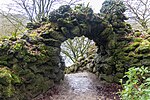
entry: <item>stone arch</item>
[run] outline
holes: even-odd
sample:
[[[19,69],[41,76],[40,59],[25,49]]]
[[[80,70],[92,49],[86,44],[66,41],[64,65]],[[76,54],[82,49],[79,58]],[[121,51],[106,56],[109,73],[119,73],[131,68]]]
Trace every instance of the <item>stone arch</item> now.
[[[125,18],[120,17],[116,16],[111,16],[106,18],[97,14],[94,14],[91,8],[85,7],[79,10],[73,10],[70,6],[66,5],[59,8],[60,9],[51,12],[47,22],[47,19],[42,19],[41,23],[28,23],[27,28],[29,28],[28,32],[19,38],[12,38],[1,41],[0,50],[1,53],[0,56],[1,61],[0,62],[2,72],[7,72],[6,76],[9,80],[5,80],[0,83],[2,87],[0,97],[3,99],[8,99],[17,100],[15,99],[24,100],[29,100],[34,97],[41,93],[46,91],[53,86],[55,82],[59,82],[64,76],[63,69],[64,71],[64,66],[60,65],[61,61],[60,54],[60,47],[61,43],[69,38],[73,38],[76,36],[81,36],[83,35],[94,41],[98,47],[98,55],[95,60],[95,62],[100,76],[101,74],[103,78],[111,82],[117,82],[119,78],[121,78],[125,70],[122,66],[124,65],[120,62],[123,65],[121,66],[117,64],[119,62],[115,62],[116,58],[116,50],[119,46],[118,47],[118,42],[123,41],[124,34],[129,32],[130,28],[128,26],[124,21]],[[112,23],[109,18],[114,18],[116,23]],[[121,76],[114,76],[120,71]],[[124,16],[122,13],[118,16]]]

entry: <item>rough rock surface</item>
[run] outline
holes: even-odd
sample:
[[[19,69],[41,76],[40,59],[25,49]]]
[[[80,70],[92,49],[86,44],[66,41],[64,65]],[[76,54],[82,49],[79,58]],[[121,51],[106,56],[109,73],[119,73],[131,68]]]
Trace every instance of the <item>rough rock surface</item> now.
[[[65,71],[65,74],[73,73],[80,72],[84,72],[85,71],[95,73],[97,72],[94,62],[94,58],[96,54],[93,54],[88,57],[86,59],[85,57],[81,57],[81,58],[77,60],[77,62],[70,66],[66,67],[64,73]]]

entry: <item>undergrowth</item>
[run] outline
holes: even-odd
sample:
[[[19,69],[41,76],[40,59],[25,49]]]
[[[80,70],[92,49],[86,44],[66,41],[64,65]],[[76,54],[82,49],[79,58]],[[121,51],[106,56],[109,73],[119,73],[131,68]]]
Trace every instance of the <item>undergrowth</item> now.
[[[143,67],[133,68],[135,67],[130,68],[128,72],[126,72],[124,78],[128,78],[129,79],[125,82],[127,83],[123,83],[122,79],[121,82],[123,89],[121,92],[119,92],[121,96],[121,99],[124,100],[150,100],[150,77],[147,77],[145,76],[149,74],[148,67],[141,66]]]

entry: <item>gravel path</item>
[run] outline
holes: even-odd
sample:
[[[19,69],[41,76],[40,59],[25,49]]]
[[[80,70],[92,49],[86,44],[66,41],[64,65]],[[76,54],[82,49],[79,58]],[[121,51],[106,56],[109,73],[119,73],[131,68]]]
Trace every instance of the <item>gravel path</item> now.
[[[95,75],[91,73],[85,72],[82,73],[68,74],[65,75],[65,78],[63,82],[58,85],[57,85],[52,89],[32,100],[120,100],[119,96],[115,93],[121,88],[119,85],[115,84],[109,84],[102,81],[99,81]]]

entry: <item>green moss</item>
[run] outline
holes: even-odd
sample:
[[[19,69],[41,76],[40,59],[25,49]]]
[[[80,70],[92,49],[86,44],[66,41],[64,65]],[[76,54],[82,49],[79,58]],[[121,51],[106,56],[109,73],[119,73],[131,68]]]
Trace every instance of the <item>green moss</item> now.
[[[23,82],[26,83],[32,83],[32,81],[35,77],[34,73],[30,72],[32,71],[27,71],[29,72],[27,73],[23,76],[22,75],[23,79]]]
[[[15,93],[15,91],[14,84],[18,84],[21,83],[21,79],[15,74],[10,71],[11,70],[6,67],[2,67],[4,68],[0,68],[0,79],[1,89],[0,90],[2,94],[6,97],[10,97],[14,95]]]
[[[40,67],[38,70],[38,67],[35,65],[29,65],[29,68],[35,73],[41,72],[41,71]]]
[[[100,36],[107,37],[112,33],[113,33],[113,28],[111,27],[107,27],[109,28],[105,28],[105,29],[101,34],[100,32]]]
[[[139,37],[141,34],[141,32],[136,32],[135,31],[134,36]]]
[[[144,40],[139,44],[141,45],[137,48],[136,49],[135,51],[138,53],[145,53],[150,51],[150,42],[148,40]]]
[[[136,54],[132,51],[130,52],[129,52],[128,56],[130,57],[134,57],[135,55]]]
[[[8,60],[9,65],[10,64],[14,64],[19,62],[18,59],[14,58],[10,59],[12,60]]]
[[[108,23],[105,19],[104,22],[103,20],[101,24],[103,25],[103,27],[107,27],[108,25]]]
[[[80,30],[78,26],[75,26],[71,31],[72,34],[76,36],[80,36],[81,34],[80,35]]]
[[[46,54],[48,56],[52,56],[61,54],[60,53],[60,48],[50,46],[46,46],[46,45],[41,44],[38,46],[42,54]]]
[[[102,66],[101,64],[102,70],[105,74],[110,75],[111,74],[113,70],[111,66],[107,64],[103,64]]]
[[[148,29],[147,33],[150,34],[150,29]]]
[[[26,62],[36,62],[37,60],[37,58],[32,56],[27,55],[23,57],[25,58],[23,60]]]
[[[120,83],[120,79],[122,78],[119,78],[116,76],[113,77],[113,82],[118,83]]]
[[[5,61],[9,59],[11,57],[7,55],[2,55],[4,56],[0,56],[0,61],[4,60]]]
[[[35,38],[37,35],[37,33],[35,32],[33,32],[29,34],[29,37]]]
[[[69,35],[69,32],[66,27],[61,27],[61,30],[64,35],[67,36],[68,33]]]
[[[138,59],[143,59],[143,54],[136,54],[134,57]]]
[[[130,64],[130,67],[137,67],[142,66],[141,62],[136,62],[138,63],[134,63]]]
[[[116,67],[116,71],[119,72],[124,72],[124,66],[123,68],[124,64],[120,62],[117,62]]]
[[[140,42],[135,42],[130,45],[130,46],[134,47],[138,47],[140,44]]]
[[[66,37],[62,35],[62,33],[55,31],[51,28],[51,29],[47,31],[52,38],[62,41],[65,41],[66,39]]]
[[[23,74],[21,73],[24,71],[22,67],[20,66],[18,65],[20,64],[15,63],[17,64],[13,64],[12,69],[15,73],[16,72],[17,75]]]
[[[27,56],[27,50],[23,49],[25,50],[22,50],[16,54],[16,58],[21,59],[22,57],[23,59],[26,54]]]
[[[113,76],[111,75],[101,74],[100,78],[103,79],[108,82],[113,82]]]
[[[16,43],[13,47],[14,50],[18,51],[22,49],[22,44],[20,43]]]
[[[131,60],[133,62],[131,63],[136,63],[140,62],[140,60],[135,58]]]
[[[115,27],[118,27],[118,23],[117,22],[113,22],[113,24],[111,24]]]
[[[150,43],[150,37],[149,37],[147,39]]]
[[[123,57],[124,63],[125,63],[129,61],[130,61],[130,57],[129,56],[125,56]]]
[[[119,72],[115,74],[117,75],[116,76],[119,78],[123,78],[124,74]]]
[[[149,52],[150,48],[148,36],[142,37],[138,37],[142,34],[140,32],[136,32],[127,36],[123,33],[127,33],[131,32],[131,27],[121,20],[116,18],[120,18],[124,16],[113,15],[112,18],[114,23],[104,19],[104,20],[98,15],[88,16],[94,12],[80,13],[79,15],[71,12],[71,13],[67,12],[63,13],[55,14],[53,22],[42,23],[37,26],[32,24],[28,24],[31,28],[36,30],[31,31],[26,35],[20,38],[14,39],[7,39],[0,42],[0,65],[9,65],[10,69],[6,68],[0,71],[0,97],[11,97],[15,94],[19,97],[13,100],[30,100],[34,97],[43,92],[47,91],[50,86],[51,88],[54,84],[54,81],[60,81],[63,77],[63,73],[58,66],[60,63],[60,46],[62,42],[69,38],[74,38],[75,36],[79,36],[84,35],[90,39],[94,40],[99,49],[98,49],[97,53],[99,53],[96,60],[93,62],[93,57],[89,57],[90,60],[83,60],[79,62],[71,67],[65,68],[65,73],[69,73],[74,72],[88,70],[98,75],[102,73],[101,77],[108,82],[118,82],[119,78],[122,78],[124,71],[128,69],[127,65],[132,66],[139,66],[141,65],[150,66],[149,60],[150,58]],[[40,28],[36,29],[38,27],[41,26]],[[61,9],[58,10],[61,11]]]
[[[142,55],[144,59],[150,59],[150,53],[148,54],[144,54]]]
[[[61,41],[50,38],[49,39],[45,39],[44,38],[43,43],[45,43],[46,46],[49,46],[60,47],[61,43]]]
[[[141,61],[143,65],[148,66],[150,66],[150,59],[144,59]]]
[[[125,52],[127,52],[134,51],[140,44],[140,42],[134,42],[130,44],[125,48],[124,47]]]
[[[133,41],[134,42],[142,42],[143,38],[137,37],[135,38],[134,36]]]
[[[7,41],[2,42],[1,40],[1,42],[0,49],[3,50],[8,50],[10,47],[10,43]]]
[[[145,53],[150,51],[150,48],[145,46],[144,47],[140,46],[140,47],[136,49],[136,52],[141,53]]]
[[[114,40],[110,40],[108,44],[108,48],[111,49],[116,48],[116,41]]]

